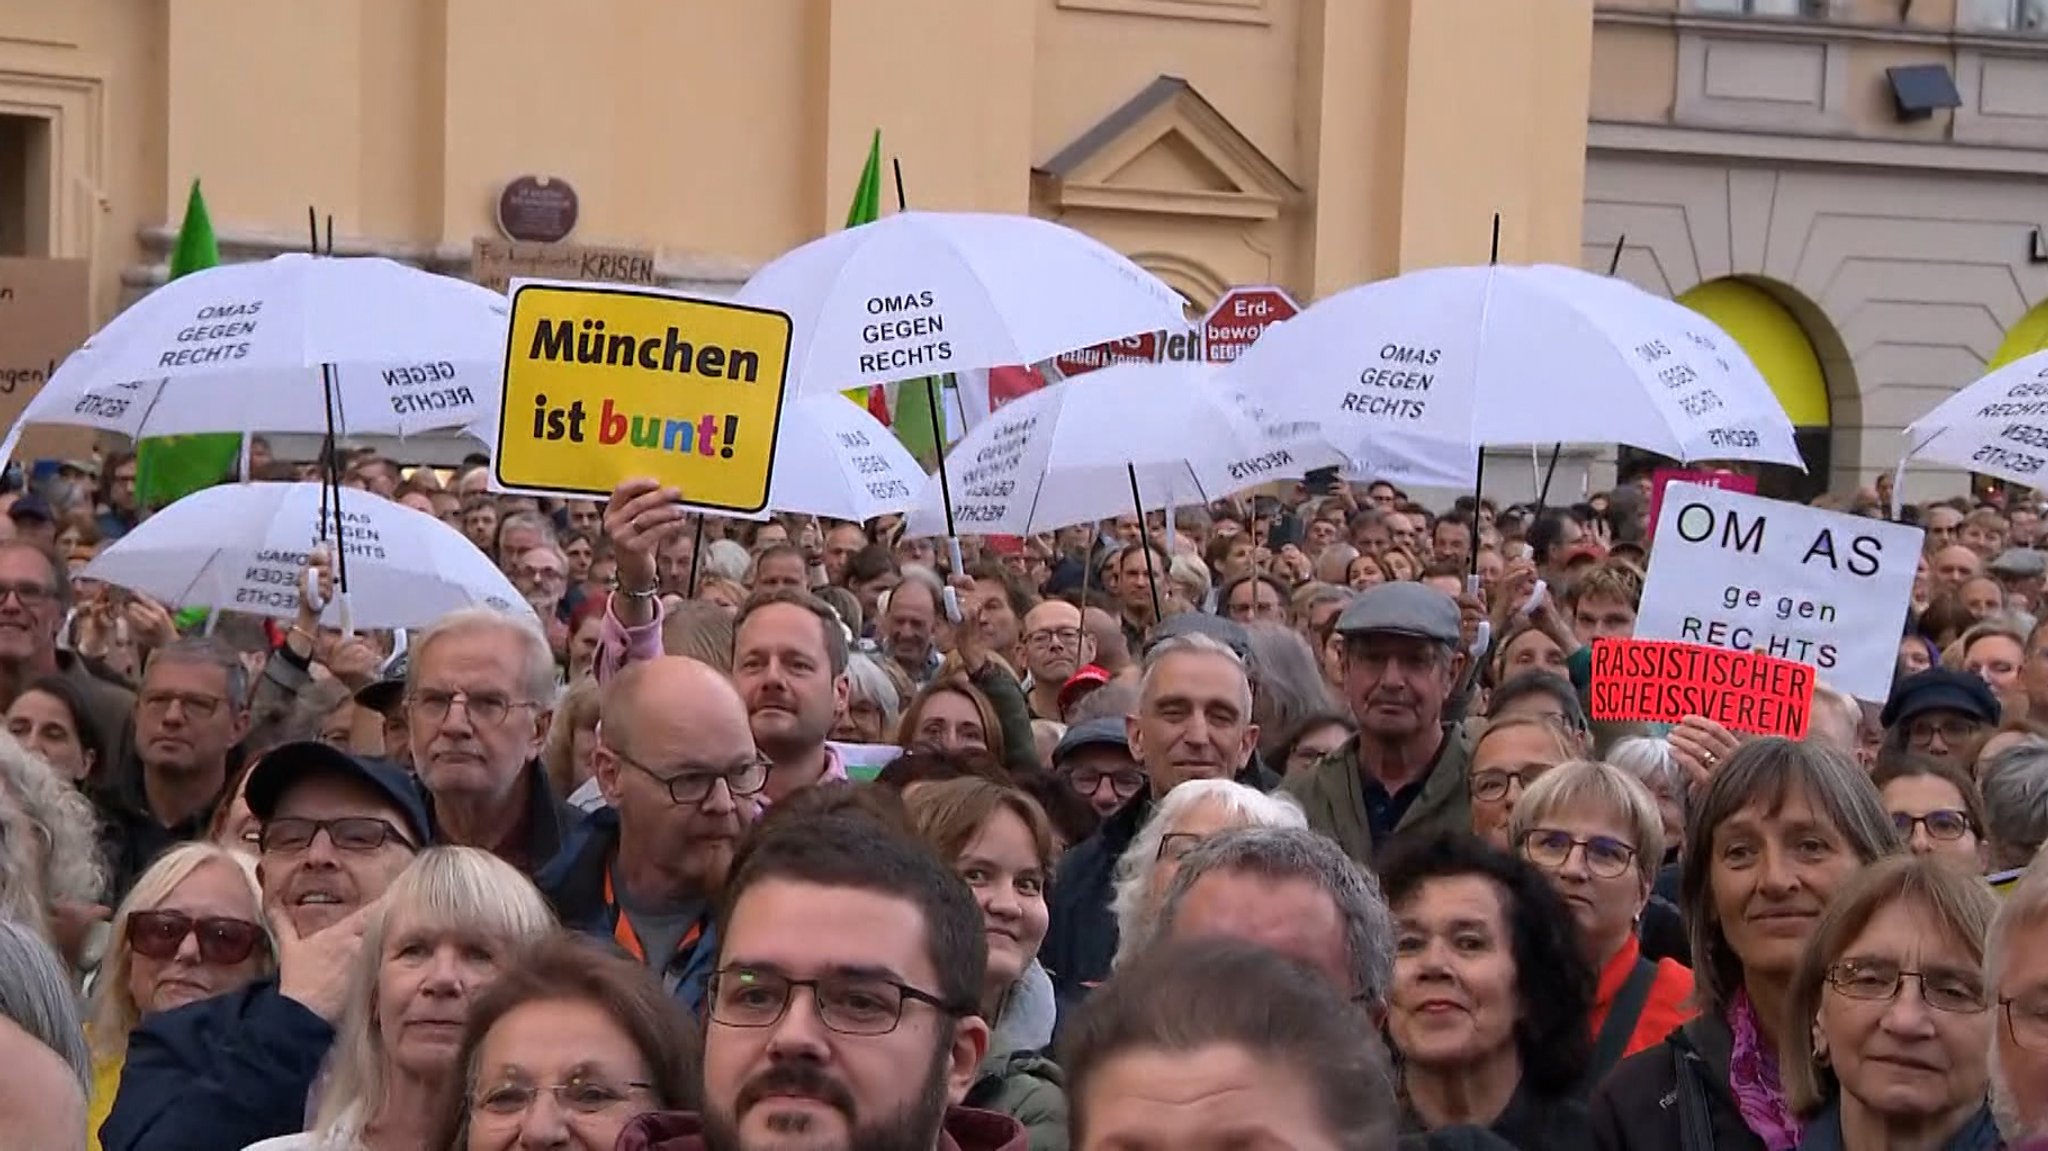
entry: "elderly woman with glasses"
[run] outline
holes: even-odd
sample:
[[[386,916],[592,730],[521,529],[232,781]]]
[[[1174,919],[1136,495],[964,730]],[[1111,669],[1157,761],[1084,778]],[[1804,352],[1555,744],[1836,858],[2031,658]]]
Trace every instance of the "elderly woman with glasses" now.
[[[110,937],[113,946],[100,967],[93,993],[88,1039],[94,1062],[88,1138],[96,1150],[99,1130],[112,1107],[125,1062],[129,1036],[143,1018],[244,986],[272,970],[274,956],[252,863],[226,848],[202,841],[174,847],[147,868],[113,917]]]
[[[1290,797],[1270,795],[1228,780],[1195,780],[1180,784],[1159,801],[1115,866],[1112,905],[1118,936],[1113,967],[1119,967],[1141,951],[1155,932],[1159,910],[1182,859],[1204,840],[1221,832],[1248,827],[1307,827],[1306,815]]]
[[[1596,1083],[1624,1057],[1656,1045],[1692,1015],[1693,977],[1676,959],[1645,959],[1637,933],[1661,859],[1661,819],[1647,789],[1621,769],[1604,763],[1580,761],[1560,765],[1532,784],[1515,808],[1510,831],[1518,852],[1551,880],[1577,924],[1580,950],[1599,975],[1589,1023],[1595,1044],[1586,1084]]]
[[[423,851],[392,884],[367,925],[329,1063],[330,1077],[318,1092],[314,1118],[306,1132],[254,1143],[249,1151],[407,1151],[424,1146],[440,1117],[440,1101],[464,1073],[457,1060],[471,1004],[523,950],[553,932],[556,923],[539,893],[519,872],[486,851],[446,846]]]
[[[1783,1066],[1788,1100],[1803,1122],[1800,1151],[1885,1151],[1908,1147],[1958,1151],[1995,1151],[2004,1145],[1987,1103],[1988,1061],[1997,1015],[1985,971],[1985,944],[1997,900],[1979,879],[1925,855],[1888,858],[1864,870],[1836,893],[1800,960],[1787,1000],[1788,1052]]]

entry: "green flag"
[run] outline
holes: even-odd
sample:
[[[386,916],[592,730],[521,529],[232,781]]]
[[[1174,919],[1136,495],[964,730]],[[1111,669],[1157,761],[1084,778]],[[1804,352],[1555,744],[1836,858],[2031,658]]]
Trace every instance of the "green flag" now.
[[[848,211],[845,227],[849,229],[876,221],[879,217],[881,170],[880,128],[874,132],[869,153]],[[873,412],[879,407],[886,412],[886,405],[873,402],[878,393],[876,388],[864,387],[849,390],[843,393],[850,400]]]
[[[238,460],[241,436],[231,433],[152,437],[137,444],[137,504],[144,508],[160,508],[188,494],[219,483],[232,472]],[[197,178],[192,183],[186,213],[169,261],[168,278],[173,279],[220,264],[219,249]]]

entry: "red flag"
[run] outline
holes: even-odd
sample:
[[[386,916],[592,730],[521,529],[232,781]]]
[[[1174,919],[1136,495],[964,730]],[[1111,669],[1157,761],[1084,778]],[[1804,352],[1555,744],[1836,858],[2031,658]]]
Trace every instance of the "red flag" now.
[[[1013,401],[1047,386],[1047,381],[1043,374],[1033,366],[1003,366],[991,368],[988,373],[988,386],[989,404],[992,412]]]
[[[894,427],[885,387],[881,385],[872,385],[867,390],[866,406],[869,413],[885,427]]]

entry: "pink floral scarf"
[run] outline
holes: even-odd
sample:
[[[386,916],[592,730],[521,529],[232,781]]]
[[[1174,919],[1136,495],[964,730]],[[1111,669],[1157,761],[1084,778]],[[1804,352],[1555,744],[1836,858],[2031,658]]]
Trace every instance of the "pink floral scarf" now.
[[[1762,1036],[1754,1007],[1744,990],[1737,989],[1726,1016],[1733,1037],[1730,1064],[1730,1085],[1745,1124],[1762,1139],[1769,1151],[1792,1151],[1800,1144],[1802,1127],[1786,1102],[1775,1054]]]

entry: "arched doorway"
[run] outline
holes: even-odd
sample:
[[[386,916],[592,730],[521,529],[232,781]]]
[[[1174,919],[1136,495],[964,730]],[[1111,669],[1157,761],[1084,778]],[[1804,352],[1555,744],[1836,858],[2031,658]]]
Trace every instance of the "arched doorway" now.
[[[1765,466],[1758,469],[1760,494],[1803,502],[1827,490],[1832,460],[1833,409],[1826,371],[1807,326],[1778,296],[1755,282],[1742,278],[1722,278],[1703,283],[1678,297],[1678,301],[1709,319],[1735,340],[1770,385],[1794,426],[1797,445],[1807,469],[1804,474],[1788,468]]]

